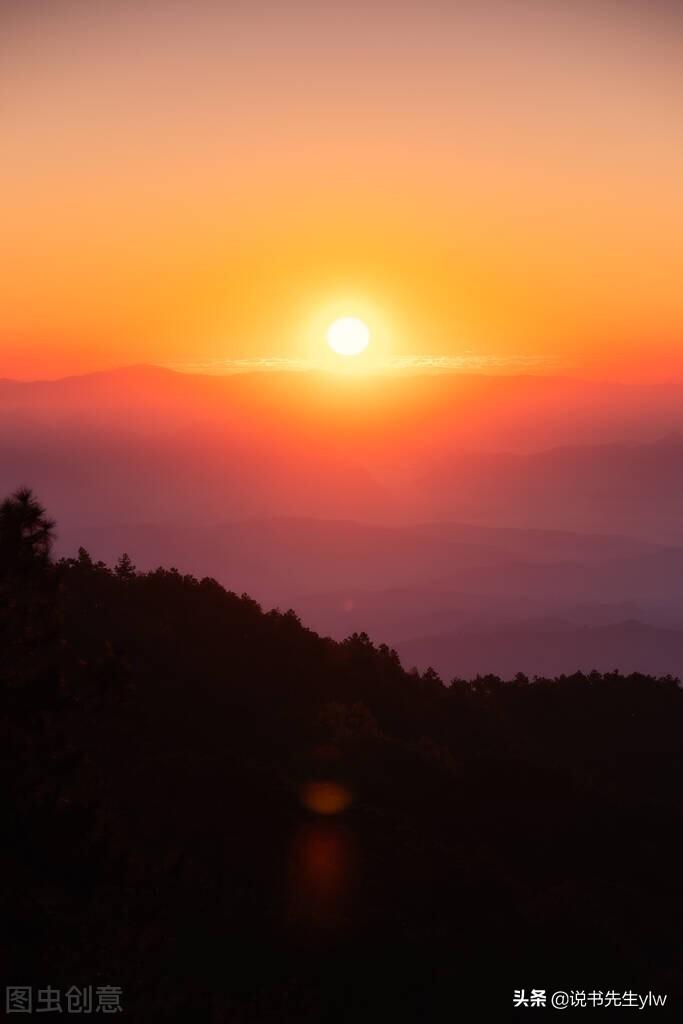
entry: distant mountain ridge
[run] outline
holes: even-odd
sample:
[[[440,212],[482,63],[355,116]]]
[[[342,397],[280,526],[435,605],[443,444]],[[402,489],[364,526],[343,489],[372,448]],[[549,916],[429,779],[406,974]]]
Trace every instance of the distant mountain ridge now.
[[[683,678],[683,629],[669,629],[628,620],[600,626],[578,626],[560,622],[534,623],[515,623],[504,627],[464,630],[438,636],[428,636],[399,641],[396,646],[403,663],[408,668],[414,665],[423,669],[430,665],[448,679],[455,673],[465,678],[474,675],[500,674],[507,677],[514,673],[514,664],[521,665],[528,677],[596,671],[643,672],[647,665],[653,673]]]
[[[669,543],[683,543],[683,443],[676,431],[683,429],[683,418],[677,398],[615,385],[558,378],[461,376],[351,379],[316,373],[258,373],[224,377],[180,374],[167,369],[145,366],[49,382],[0,385],[0,485],[10,490],[19,479],[32,482],[63,523],[94,525],[148,520],[176,524],[286,515],[385,523],[457,521],[478,525],[625,534]]]
[[[126,549],[141,568],[174,563],[181,571],[214,576],[231,589],[251,593],[266,605],[293,606],[315,628],[339,638],[354,630],[369,630],[377,640],[413,647],[422,664],[448,652],[449,671],[458,673],[458,651],[451,637],[481,631],[480,652],[505,648],[495,630],[516,629],[520,644],[503,663],[513,672],[533,665],[533,635],[541,617],[603,630],[634,619],[649,630],[637,650],[625,638],[623,650],[659,652],[658,629],[677,629],[683,607],[683,420],[677,392],[562,378],[461,375],[355,378],[312,372],[262,372],[225,377],[180,374],[160,367],[141,366],[47,382],[0,382],[0,485],[7,493],[23,483],[33,487],[60,523],[59,549],[72,555],[80,543],[111,563]],[[614,633],[602,633],[601,650],[612,661],[618,652]],[[572,660],[564,629],[556,647]],[[665,637],[662,649],[676,650]]]

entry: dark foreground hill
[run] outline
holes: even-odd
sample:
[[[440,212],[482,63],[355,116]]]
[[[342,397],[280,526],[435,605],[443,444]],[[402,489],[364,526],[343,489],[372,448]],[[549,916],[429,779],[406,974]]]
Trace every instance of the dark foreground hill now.
[[[445,685],[432,673],[406,673],[394,653],[358,634],[339,644],[307,630],[292,613],[268,612],[216,584],[163,569],[139,575],[124,559],[114,571],[86,556],[54,564],[34,527],[14,531],[5,507],[0,516],[0,693],[5,767],[2,777],[2,958],[7,984],[121,986],[125,1020],[235,1022],[508,1019],[517,988],[655,990],[680,995],[683,790],[683,692],[673,678],[595,674],[535,680],[487,677]]]

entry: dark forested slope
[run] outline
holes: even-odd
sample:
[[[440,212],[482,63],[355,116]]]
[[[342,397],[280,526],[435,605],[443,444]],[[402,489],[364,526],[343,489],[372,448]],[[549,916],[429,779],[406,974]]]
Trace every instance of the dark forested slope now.
[[[7,838],[2,847],[2,956],[9,982],[62,985],[119,984],[128,1020],[218,1021],[436,1019],[437,1007],[506,1019],[514,987],[654,988],[675,993],[680,956],[683,692],[672,678],[591,674],[545,680],[481,678],[444,685],[433,673],[406,673],[394,653],[358,634],[339,644],[307,630],[292,613],[264,612],[251,599],[168,569],[138,574],[125,558],[112,570],[86,555],[56,564],[50,558],[50,525],[30,494],[7,501],[0,511],[0,692],[5,763],[1,810]]]

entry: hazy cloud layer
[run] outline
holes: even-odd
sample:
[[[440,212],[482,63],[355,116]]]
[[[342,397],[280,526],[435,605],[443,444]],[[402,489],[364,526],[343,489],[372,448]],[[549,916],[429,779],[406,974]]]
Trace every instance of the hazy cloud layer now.
[[[443,372],[474,372],[490,370],[515,371],[557,368],[556,361],[544,357],[529,355],[520,355],[511,357],[465,353],[457,356],[435,355],[414,355],[386,359],[375,363],[368,372],[380,373]],[[310,360],[274,356],[270,357],[227,359],[171,363],[168,367],[181,372],[209,374],[227,374],[263,371],[312,371],[330,368],[328,364]],[[348,365],[348,369],[355,369],[352,360]],[[345,365],[340,363],[339,369],[346,369]]]

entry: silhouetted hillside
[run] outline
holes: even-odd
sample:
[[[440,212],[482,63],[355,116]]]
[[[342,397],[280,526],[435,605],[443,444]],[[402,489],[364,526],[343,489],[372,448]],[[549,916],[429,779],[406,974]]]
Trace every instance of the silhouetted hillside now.
[[[0,704],[8,763],[3,775],[2,809],[8,837],[1,851],[4,894],[2,953],[8,978],[58,985],[117,983],[132,1020],[214,1021],[430,1021],[467,1012],[467,1019],[508,1019],[513,987],[639,988],[680,994],[681,845],[683,762],[683,691],[674,679],[595,673],[548,679],[482,677],[445,684],[432,672],[405,672],[394,652],[359,633],[339,643],[306,629],[293,613],[269,612],[215,583],[166,568],[139,574],[125,557],[112,569],[81,553],[55,564],[48,556],[52,526],[30,494],[0,506]]]
[[[683,673],[683,645],[677,632],[683,625],[683,549],[616,536],[480,527],[452,522],[390,527],[348,521],[283,518],[222,523],[203,528],[149,525],[89,528],[63,527],[59,529],[59,552],[72,555],[82,541],[95,556],[111,562],[125,549],[144,570],[166,563],[198,575],[209,574],[224,584],[250,593],[266,606],[292,607],[314,629],[340,639],[355,631],[368,631],[375,639],[404,650],[409,664],[436,665],[445,676],[460,672],[493,671],[501,673],[554,674],[592,667]],[[558,624],[561,634],[552,640],[548,619]]]

